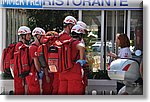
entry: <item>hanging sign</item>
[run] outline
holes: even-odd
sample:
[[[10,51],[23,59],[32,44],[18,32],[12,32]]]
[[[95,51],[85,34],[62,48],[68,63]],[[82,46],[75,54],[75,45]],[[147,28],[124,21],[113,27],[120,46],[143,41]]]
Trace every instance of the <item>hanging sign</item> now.
[[[30,9],[34,8],[41,9],[57,9],[78,10],[98,10],[102,9],[106,10],[109,9],[113,10],[120,9],[142,9],[143,1],[141,0],[0,0],[0,7],[3,8],[25,8]]]
[[[42,2],[45,0],[0,0],[0,7],[3,8],[30,8],[28,9],[33,8],[42,8]]]

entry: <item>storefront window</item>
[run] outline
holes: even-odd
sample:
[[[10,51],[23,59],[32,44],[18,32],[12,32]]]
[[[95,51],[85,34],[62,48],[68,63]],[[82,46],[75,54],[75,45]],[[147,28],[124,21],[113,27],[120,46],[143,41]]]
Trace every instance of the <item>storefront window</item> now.
[[[131,21],[130,19],[131,25],[130,30],[131,36],[130,34],[131,40],[131,44],[135,46],[134,50],[139,49],[139,50],[143,50],[143,11],[142,10],[140,11],[131,11]]]
[[[117,33],[124,33],[124,11],[117,11],[116,16],[117,16],[116,20],[117,18]]]
[[[18,40],[18,36],[17,35],[18,29],[20,25],[27,25],[27,19],[26,10],[18,9],[7,9],[6,12],[7,12],[6,17],[7,21],[6,19],[7,24],[6,27],[7,31],[6,35],[7,33],[6,37],[7,35],[6,40],[6,46],[7,46],[11,43],[17,42]]]
[[[96,71],[100,70],[100,55],[101,51],[100,50],[101,44],[100,40],[101,36],[101,11],[83,11],[82,17],[83,21],[84,22],[88,25],[87,26],[89,32],[86,38],[85,37],[86,46],[86,50],[87,54],[86,52],[88,62],[92,71],[94,72],[98,72]]]
[[[126,11],[121,11],[117,10],[119,11],[106,11],[106,17],[107,15],[106,19],[107,18],[106,22],[107,20],[107,26],[106,24],[107,28],[107,40],[110,40],[108,41],[113,40],[113,36],[115,36],[115,33],[124,33],[124,28],[126,27],[124,27],[126,23],[126,21],[124,21],[124,17],[126,16],[124,12]]]
[[[100,64],[102,64],[101,61],[101,28],[101,11],[83,11],[83,13],[82,17],[83,21],[87,24],[88,28],[89,32],[90,31],[88,36],[87,39],[89,39],[89,40],[85,42],[89,44],[86,44],[88,50],[87,51],[87,59],[89,56],[89,64],[90,64],[93,71],[95,72],[99,70],[104,70],[104,68],[99,68],[101,67]],[[106,37],[107,38],[104,38],[106,42],[106,50],[103,51],[106,51],[106,55],[104,56],[106,64],[105,67],[107,71],[108,65],[110,62],[110,58],[111,57],[107,56],[107,52],[111,51],[114,52],[115,48],[115,37],[116,33],[124,33],[125,25],[124,23],[127,22],[124,19],[125,15],[124,11],[105,11],[105,17],[104,15],[105,23],[104,27],[105,31],[104,33]]]
[[[88,30],[92,32],[95,36],[95,38],[100,38],[100,33],[101,29],[100,31],[101,26],[100,28],[101,24],[101,11],[83,11],[83,18],[82,16],[83,21],[87,24],[88,28]]]

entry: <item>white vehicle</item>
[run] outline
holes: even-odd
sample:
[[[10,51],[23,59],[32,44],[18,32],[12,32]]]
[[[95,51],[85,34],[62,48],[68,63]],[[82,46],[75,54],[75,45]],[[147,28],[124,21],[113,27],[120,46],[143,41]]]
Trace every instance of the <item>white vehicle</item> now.
[[[139,63],[138,60],[130,58],[126,58],[122,59],[119,59],[115,60],[112,62],[111,62],[110,66],[110,70],[108,70],[108,74],[111,80],[112,79],[117,80],[121,80],[132,81],[133,82],[137,80],[140,76],[140,67],[139,69],[140,65],[140,61]],[[140,54],[142,53],[138,50],[134,53],[138,56],[142,55]]]
[[[108,74],[110,78],[110,79],[117,80],[125,80],[134,82],[135,81],[140,77],[139,63],[137,61],[130,59],[118,59],[116,60],[112,62],[111,62],[110,66],[110,70],[108,70]]]
[[[112,62],[111,62],[110,66],[110,70],[108,70],[108,75],[110,78],[110,79],[114,80],[118,80],[118,81],[123,83],[124,84],[126,85],[120,89],[118,93],[118,94],[122,94],[126,92],[127,93],[130,95],[133,95],[131,94],[135,95],[135,94],[139,95],[143,94],[143,92],[142,85],[138,85],[136,81],[141,78],[140,71],[140,62],[138,60],[131,58],[133,59],[129,58],[125,58],[127,59],[119,59],[115,60]],[[141,54],[141,53],[139,50],[135,52],[136,56],[140,56]]]

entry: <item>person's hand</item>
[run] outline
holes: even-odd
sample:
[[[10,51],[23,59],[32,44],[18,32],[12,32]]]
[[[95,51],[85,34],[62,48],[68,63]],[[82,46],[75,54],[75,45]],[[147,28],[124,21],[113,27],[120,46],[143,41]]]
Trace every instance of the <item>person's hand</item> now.
[[[76,63],[81,63],[79,64],[83,67],[84,64],[86,64],[86,60],[77,60]]]
[[[81,78],[85,77],[84,76],[84,71],[82,67],[81,69],[81,75],[82,73]]]
[[[43,77],[44,72],[42,70],[38,73],[39,79],[40,79],[44,78]]]
[[[46,82],[49,83],[50,83],[50,78],[47,74],[46,76]]]

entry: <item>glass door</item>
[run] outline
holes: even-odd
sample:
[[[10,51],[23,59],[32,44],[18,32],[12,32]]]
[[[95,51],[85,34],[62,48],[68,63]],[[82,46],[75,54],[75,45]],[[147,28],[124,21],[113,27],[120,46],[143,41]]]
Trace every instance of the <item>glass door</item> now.
[[[82,11],[82,19],[87,25],[88,30],[89,32],[86,38],[85,38],[87,53],[87,59],[89,60],[90,68],[91,68],[93,72],[97,72],[100,70],[104,70],[105,73],[111,61],[111,59],[108,55],[107,57],[108,52],[118,52],[115,50],[117,50],[115,46],[115,37],[117,33],[126,33],[127,29],[126,30],[127,18],[126,11],[120,10],[122,11],[107,11],[101,10],[103,11]]]
[[[111,53],[112,52],[118,54],[117,51],[118,53],[118,50],[115,43],[115,37],[117,33],[126,33],[127,31],[127,14],[125,13],[128,13],[124,10],[120,10],[122,11],[116,10],[118,11],[105,11],[104,14],[105,12],[104,16],[105,20],[104,18],[104,37],[103,35],[104,43],[104,51],[103,49],[104,53],[103,52],[104,56],[104,62],[103,60],[104,66],[104,72],[107,72],[105,71],[109,68],[110,62],[114,59],[109,56],[108,57],[108,53]]]

